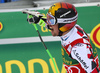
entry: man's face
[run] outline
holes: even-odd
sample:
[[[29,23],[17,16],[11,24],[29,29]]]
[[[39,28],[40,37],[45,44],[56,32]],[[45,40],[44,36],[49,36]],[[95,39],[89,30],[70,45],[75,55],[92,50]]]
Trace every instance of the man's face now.
[[[52,36],[58,36],[59,32],[58,28],[58,24],[54,25],[50,25],[51,31]]]

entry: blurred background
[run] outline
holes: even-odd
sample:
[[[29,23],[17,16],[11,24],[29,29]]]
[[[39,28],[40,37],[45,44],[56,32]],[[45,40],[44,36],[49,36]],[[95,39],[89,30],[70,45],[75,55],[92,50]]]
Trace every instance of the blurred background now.
[[[8,8],[13,9],[18,8],[16,9],[23,8],[29,8],[34,7],[47,6],[52,4],[56,2],[60,2],[61,1],[66,2],[66,1],[73,4],[80,3],[85,3],[96,2],[100,2],[100,0],[0,0],[0,9],[7,9]]]

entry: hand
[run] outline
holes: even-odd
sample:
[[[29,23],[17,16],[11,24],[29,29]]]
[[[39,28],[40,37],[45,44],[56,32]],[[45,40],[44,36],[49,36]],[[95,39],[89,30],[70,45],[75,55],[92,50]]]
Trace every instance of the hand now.
[[[45,27],[46,23],[45,24],[46,20],[46,17],[39,13],[40,12],[34,11],[35,12],[29,11],[23,11],[28,13],[27,20],[29,23],[29,24],[34,23],[39,24],[41,26]]]
[[[28,24],[35,23],[37,24],[40,20],[40,17],[38,17],[34,15],[35,16],[31,15],[28,14],[27,19],[27,21],[30,23]]]
[[[35,23],[41,26],[45,27],[46,25],[45,21],[46,23],[46,17],[40,16],[39,17],[31,15],[28,14],[27,21],[30,23],[28,24]]]

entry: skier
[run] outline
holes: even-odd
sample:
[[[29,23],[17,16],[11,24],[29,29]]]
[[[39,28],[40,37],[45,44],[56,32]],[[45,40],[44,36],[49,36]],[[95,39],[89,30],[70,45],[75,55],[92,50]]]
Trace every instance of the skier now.
[[[99,73],[99,61],[97,52],[95,51],[96,49],[91,46],[89,37],[82,28],[78,25],[77,24],[78,14],[76,8],[72,4],[65,2],[60,2],[53,4],[49,9],[47,15],[47,17],[45,18],[42,16],[37,16],[33,15],[35,16],[28,15],[28,18],[27,19],[29,23],[36,23],[40,25],[40,26],[44,26],[49,29],[51,30],[51,34],[54,36],[59,36],[61,39],[61,43],[62,47],[61,49],[62,53],[62,57],[63,63],[64,66],[67,71],[67,73]]]

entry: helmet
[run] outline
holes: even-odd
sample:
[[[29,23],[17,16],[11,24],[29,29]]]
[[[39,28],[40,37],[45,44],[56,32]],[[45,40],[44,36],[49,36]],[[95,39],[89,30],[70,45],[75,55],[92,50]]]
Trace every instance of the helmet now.
[[[53,25],[58,24],[58,28],[60,32],[60,34],[69,30],[72,28],[73,28],[77,21],[78,14],[75,7],[71,4],[66,2],[60,2],[53,4],[49,9],[47,15],[47,22],[51,25]]]

